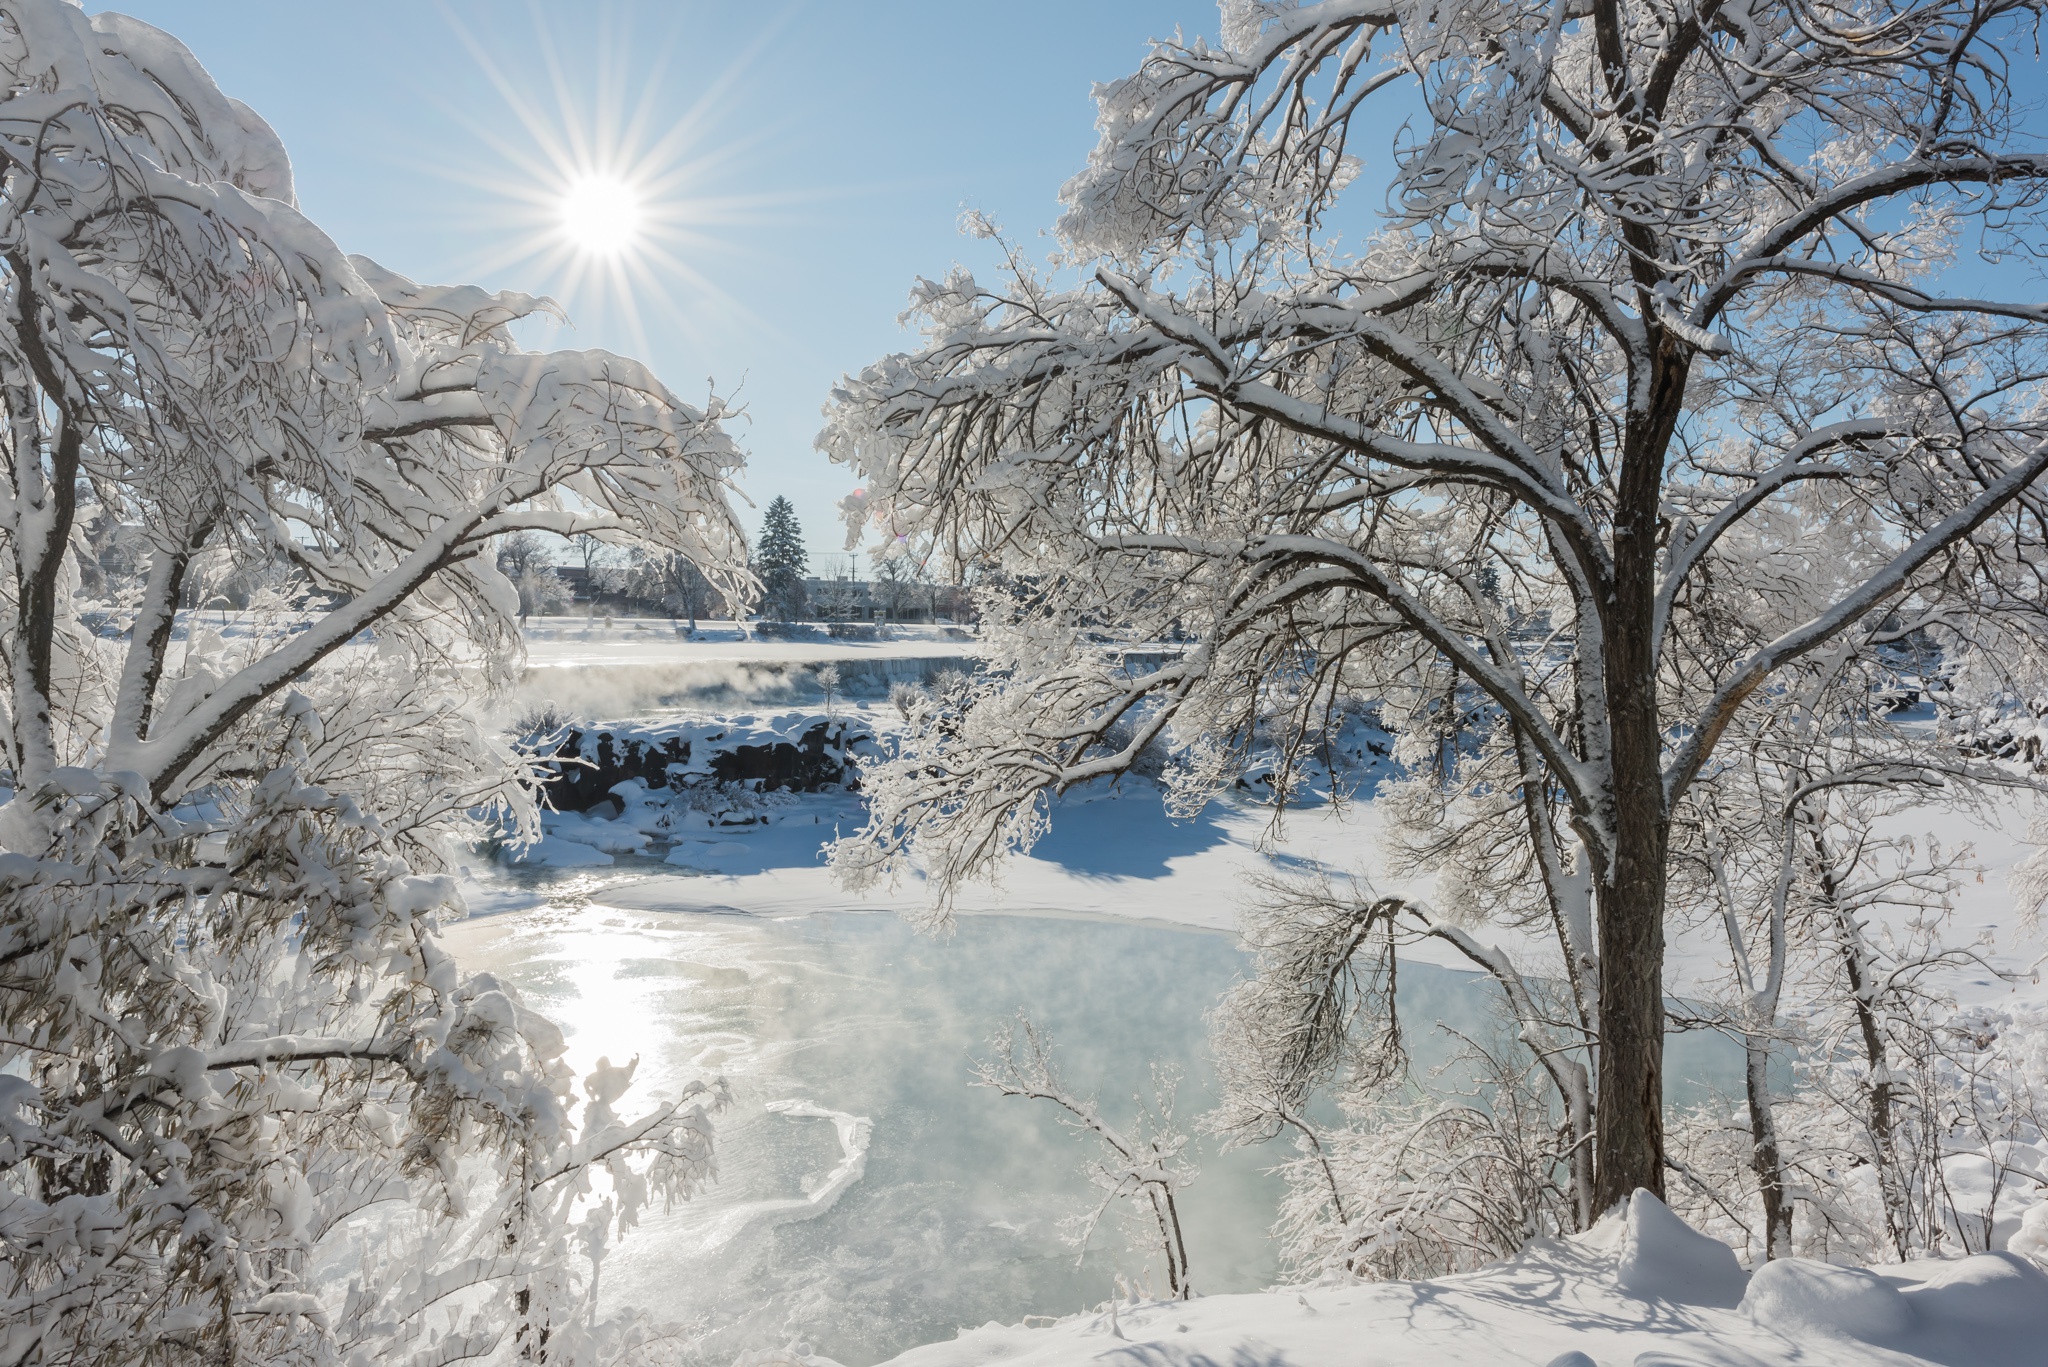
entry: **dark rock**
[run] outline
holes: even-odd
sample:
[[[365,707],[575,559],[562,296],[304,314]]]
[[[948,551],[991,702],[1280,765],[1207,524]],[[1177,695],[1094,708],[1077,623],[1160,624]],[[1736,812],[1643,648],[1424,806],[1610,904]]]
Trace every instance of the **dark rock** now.
[[[656,791],[688,780],[671,770],[689,769],[700,779],[707,766],[712,781],[720,784],[745,783],[766,790],[816,792],[828,787],[857,789],[855,762],[847,747],[861,736],[844,721],[817,721],[795,739],[719,746],[717,738],[695,742],[710,751],[701,764],[693,765],[693,741],[675,736],[659,738],[618,734],[611,730],[569,729],[544,767],[551,772],[544,784],[548,801],[559,811],[590,812],[610,803],[615,812],[622,809],[611,790],[619,784],[637,778]]]
[[[854,769],[841,744],[828,744],[836,727],[822,721],[808,728],[796,743],[784,742],[760,745],[738,745],[711,755],[709,762],[714,778],[720,782],[757,782],[766,790],[784,789],[815,793],[827,784],[854,786]]]

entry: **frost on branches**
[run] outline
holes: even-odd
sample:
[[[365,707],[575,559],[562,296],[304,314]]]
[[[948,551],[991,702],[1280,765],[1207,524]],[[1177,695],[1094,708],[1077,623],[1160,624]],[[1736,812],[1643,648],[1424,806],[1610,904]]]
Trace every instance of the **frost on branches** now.
[[[1402,807],[1411,846],[1460,871],[1452,900],[1399,923],[1454,940],[1506,985],[1540,968],[1570,988],[1564,1013],[1533,1022],[1582,1132],[1581,1217],[1664,1181],[1662,969],[1680,814],[1730,764],[1729,734],[1788,695],[1790,667],[1827,652],[1871,664],[1901,637],[2040,694],[2048,307],[1944,290],[1956,251],[2037,252],[2048,154],[2014,146],[2004,45],[2026,45],[2033,0],[1717,3],[1712,0],[1336,0],[1316,5],[1230,0],[1221,44],[1161,42],[1135,74],[1100,88],[1100,146],[1066,191],[1060,256],[1042,273],[1017,256],[994,282],[960,271],[916,287],[926,343],[843,382],[820,444],[866,479],[859,514],[1005,572],[984,610],[992,656],[985,682],[866,780],[873,821],[835,857],[855,883],[920,866],[943,893],[1037,836],[1052,792],[1125,768],[1164,732],[1193,748],[1176,781],[1190,804],[1228,784],[1256,734],[1304,737],[1339,698],[1379,699],[1415,776]],[[1473,930],[1502,921],[1548,928],[1555,955],[1539,966],[1489,949]],[[1164,666],[1121,668],[1118,643],[1189,640]]]
[[[1123,1201],[1138,1244],[1152,1243],[1161,1253],[1165,1275],[1164,1299],[1188,1300],[1194,1296],[1177,1195],[1199,1175],[1184,1153],[1189,1137],[1174,1127],[1173,1112],[1180,1074],[1174,1069],[1153,1065],[1153,1097],[1133,1096],[1136,1118],[1131,1126],[1119,1127],[1105,1118],[1096,1100],[1073,1092],[1055,1065],[1050,1043],[1027,1017],[1021,1015],[1015,1025],[1005,1025],[991,1041],[991,1057],[974,1064],[976,1082],[1007,1096],[1049,1102],[1060,1112],[1060,1122],[1076,1132],[1094,1134],[1104,1154],[1086,1164],[1085,1171],[1101,1197],[1089,1211],[1062,1222],[1069,1242],[1084,1254],[1105,1213]]]
[[[683,404],[636,362],[598,352],[525,353],[506,330],[543,301],[471,288],[423,287],[341,251],[295,209],[287,154],[261,118],[222,94],[182,45],[135,20],[24,0],[0,13],[0,392],[4,396],[0,752],[8,787],[0,829],[0,1362],[447,1361],[493,1353],[569,1363],[627,1351],[625,1331],[593,1319],[590,1297],[605,1246],[650,1203],[685,1196],[708,1174],[715,1089],[627,1110],[632,1065],[603,1064],[577,1088],[559,1034],[490,977],[464,977],[435,943],[435,918],[455,907],[449,855],[485,822],[533,823],[526,763],[477,724],[471,701],[508,677],[519,596],[498,569],[494,541],[524,531],[584,533],[684,554],[738,588],[743,541],[725,501],[738,453],[710,411]]]

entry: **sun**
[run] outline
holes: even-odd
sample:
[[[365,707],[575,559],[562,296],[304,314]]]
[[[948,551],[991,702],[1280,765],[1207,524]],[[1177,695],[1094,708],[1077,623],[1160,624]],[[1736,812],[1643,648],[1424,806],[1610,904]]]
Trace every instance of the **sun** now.
[[[478,190],[465,211],[466,273],[480,279],[510,274],[545,293],[561,310],[534,323],[530,344],[547,345],[573,314],[600,341],[615,333],[637,355],[650,352],[649,324],[704,345],[736,328],[761,329],[766,322],[723,285],[723,262],[759,252],[747,230],[787,220],[789,204],[818,193],[761,192],[742,185],[769,133],[759,128],[733,129],[722,123],[729,93],[754,57],[742,57],[679,103],[673,96],[685,88],[667,77],[685,50],[686,31],[679,22],[650,39],[636,38],[627,22],[577,26],[573,41],[549,31],[544,7],[534,6],[534,50],[541,60],[499,58],[482,35],[454,22],[455,33],[504,102],[460,113],[484,156],[467,149],[438,168],[444,176]]]
[[[592,175],[575,178],[567,184],[560,206],[561,229],[572,247],[596,256],[616,256],[632,250],[641,236],[644,214],[641,194],[633,184],[618,176]]]

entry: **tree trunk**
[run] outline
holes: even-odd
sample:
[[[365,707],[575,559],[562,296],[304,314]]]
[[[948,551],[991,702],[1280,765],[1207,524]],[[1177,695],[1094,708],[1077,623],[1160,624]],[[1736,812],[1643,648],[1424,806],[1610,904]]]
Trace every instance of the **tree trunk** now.
[[[1641,1188],[1664,1196],[1662,1098],[1664,920],[1670,823],[1663,775],[1663,732],[1658,701],[1658,641],[1655,631],[1665,457],[1684,406],[1690,356],[1684,344],[1668,336],[1653,337],[1646,394],[1630,393],[1631,414],[1623,439],[1612,537],[1613,585],[1603,625],[1608,645],[1603,665],[1614,810],[1608,814],[1615,850],[1599,896],[1600,1004],[1596,1113],[1596,1205],[1603,1212]],[[1647,297],[1655,285],[1649,254],[1637,267],[1638,284]],[[1601,28],[1603,51],[1614,35]],[[1654,244],[1631,242],[1640,251]]]
[[[1618,689],[1610,672],[1616,807],[1614,815],[1615,853],[1610,877],[1601,888],[1599,912],[1600,988],[1597,1081],[1596,1210],[1605,1212],[1640,1188],[1664,1196],[1662,1098],[1664,916],[1669,828],[1665,813],[1653,682],[1646,667]],[[1613,643],[1625,663],[1627,640]]]
[[[1583,1065],[1575,1060],[1569,1063],[1568,1072],[1573,1084],[1567,1103],[1573,1141],[1571,1168],[1578,1228],[1583,1231],[1591,1228],[1601,1209],[1595,1200],[1596,1180],[1591,1082]]]
[[[1662,1061],[1664,1016],[1661,982],[1667,829],[1659,814],[1622,795],[1614,879],[1602,894],[1600,911],[1601,1011],[1598,1070],[1595,1208],[1605,1212],[1641,1187],[1663,1197]]]
[[[1672,356],[1659,355],[1647,421],[1631,425],[1622,464],[1613,537],[1614,589],[1605,625],[1608,645],[1604,668],[1614,809],[1610,815],[1615,852],[1599,897],[1600,997],[1596,1115],[1596,1205],[1603,1213],[1641,1188],[1664,1196],[1664,1141],[1661,1082],[1664,1018],[1662,975],[1669,824],[1663,776],[1663,737],[1657,697],[1657,643],[1654,632],[1663,455],[1682,404],[1684,366]]]
[[[1745,1080],[1752,1135],[1752,1161],[1766,1224],[1766,1260],[1774,1260],[1792,1255],[1793,1206],[1785,1185],[1781,1151],[1775,1124],[1774,1106],[1768,1088],[1769,1042],[1764,1036],[1750,1034],[1745,1036]]]

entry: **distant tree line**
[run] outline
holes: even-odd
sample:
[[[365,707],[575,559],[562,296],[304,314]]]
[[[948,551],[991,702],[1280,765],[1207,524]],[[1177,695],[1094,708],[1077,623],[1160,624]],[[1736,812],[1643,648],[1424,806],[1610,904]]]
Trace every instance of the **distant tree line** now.
[[[789,499],[779,496],[770,502],[749,562],[761,589],[753,604],[732,601],[684,556],[616,546],[591,535],[564,539],[529,532],[507,537],[498,546],[498,568],[518,592],[520,617],[563,615],[582,609],[626,615],[664,615],[696,624],[699,618],[736,618],[749,614],[775,622],[865,622],[964,621],[972,616],[971,591],[965,584],[942,582],[904,538],[869,552],[870,577],[863,579],[844,573],[813,576],[800,522]],[[213,596],[238,607],[238,583],[222,585]]]

